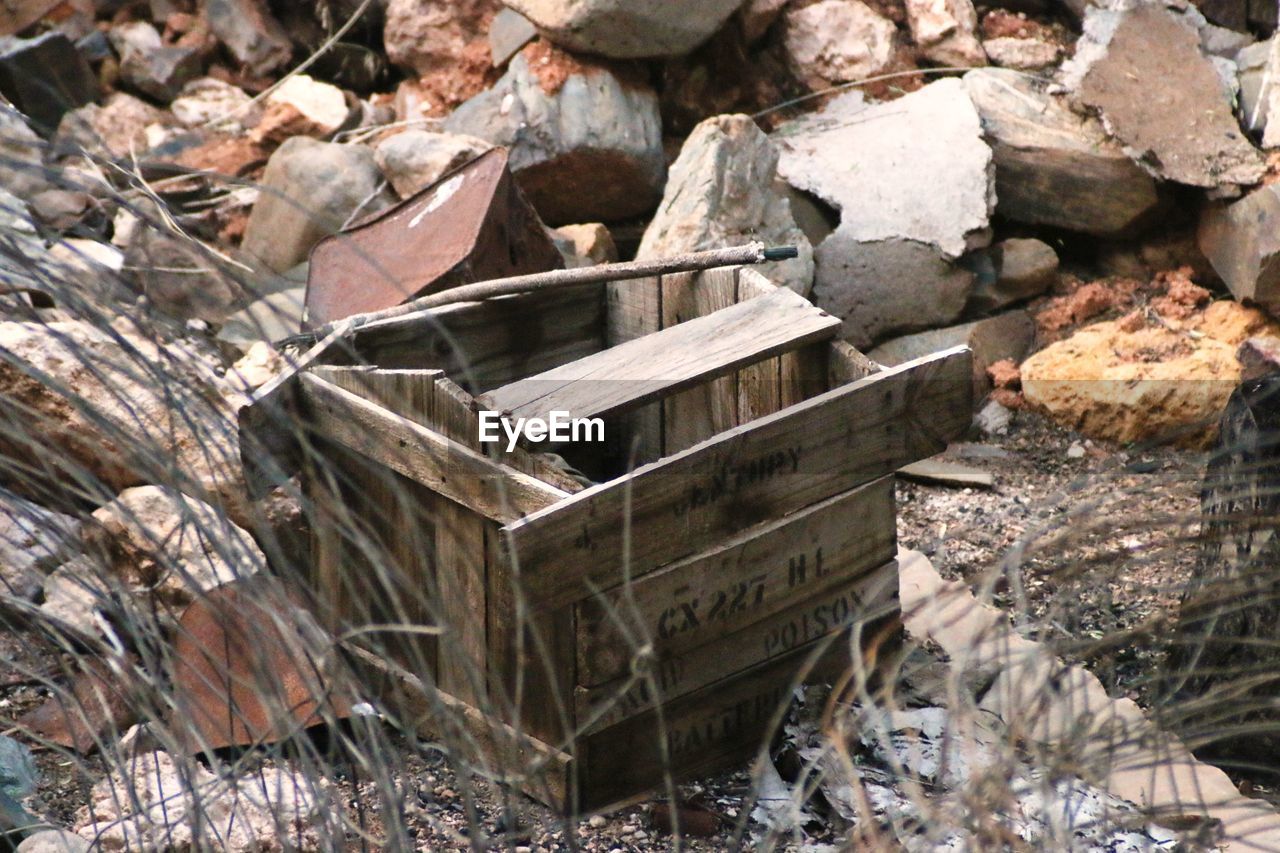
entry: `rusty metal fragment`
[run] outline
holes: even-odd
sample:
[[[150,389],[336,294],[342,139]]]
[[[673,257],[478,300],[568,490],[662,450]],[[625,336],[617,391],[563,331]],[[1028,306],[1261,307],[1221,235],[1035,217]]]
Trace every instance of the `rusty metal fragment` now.
[[[563,268],[563,260],[533,208],[527,203],[507,169],[507,151],[493,148],[403,202],[340,233],[324,239],[313,250],[310,261],[304,325],[308,330],[354,314],[380,310],[461,284]]]
[[[219,587],[189,606],[182,616],[173,649],[174,728],[186,748],[196,753],[229,746],[251,746],[284,740],[310,727],[350,716],[349,680],[337,661],[331,640],[317,625],[308,610],[273,577],[256,576]]]
[[[39,706],[17,720],[18,729],[44,741],[85,754],[90,753],[109,737],[113,741],[139,720],[135,690],[139,686],[126,683],[105,661],[89,659],[84,662],[84,668],[74,675],[69,691],[53,693]],[[130,655],[121,661],[124,671],[133,672],[138,662],[136,656]]]

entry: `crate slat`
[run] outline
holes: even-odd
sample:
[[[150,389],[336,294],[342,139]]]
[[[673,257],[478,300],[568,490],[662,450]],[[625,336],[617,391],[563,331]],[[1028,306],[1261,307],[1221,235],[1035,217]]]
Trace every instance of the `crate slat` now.
[[[635,645],[651,643],[656,657],[676,656],[742,629],[887,563],[897,551],[893,477],[884,478],[779,519],[754,527],[704,552],[583,601],[578,607],[578,685],[591,688],[627,674]]]
[[[627,560],[634,578],[663,564],[698,551],[755,523],[783,515],[894,471],[905,464],[937,453],[969,426],[972,389],[969,349],[960,346],[883,371],[730,431],[680,453],[644,467],[623,478],[588,489],[509,525],[507,545],[522,563],[522,580],[532,608],[555,608],[619,583]],[[630,554],[624,555],[621,517],[630,511]]]
[[[489,392],[479,398],[480,404],[507,417],[549,419],[553,411],[564,411],[575,417],[603,416],[628,410],[687,387],[734,372],[738,368],[834,335],[841,322],[790,291],[782,291],[713,312]]]

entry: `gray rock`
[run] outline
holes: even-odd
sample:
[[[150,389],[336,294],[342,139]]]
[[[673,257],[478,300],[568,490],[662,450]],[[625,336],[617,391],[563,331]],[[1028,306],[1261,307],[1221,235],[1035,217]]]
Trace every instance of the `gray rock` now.
[[[126,86],[167,104],[176,97],[184,84],[198,76],[201,70],[201,58],[197,48],[165,45],[159,32],[149,22],[133,21],[118,25],[111,30],[110,39],[119,59],[121,80]]]
[[[1280,146],[1280,122],[1270,126],[1268,120],[1274,109],[1280,115],[1280,36],[1269,40],[1251,45],[1241,50],[1235,58],[1238,69],[1239,101],[1238,107],[1241,123],[1244,128],[1256,134],[1265,149]]]
[[[492,147],[487,141],[468,136],[419,130],[408,130],[382,140],[374,150],[375,161],[395,191],[403,199],[434,183],[446,173],[468,162]]]
[[[35,38],[25,39],[10,37],[0,38],[0,93],[29,118],[34,129],[45,137],[51,136],[66,112],[94,101],[98,94],[98,82],[91,69],[70,40],[60,32],[49,31]]]
[[[1202,51],[1198,27],[1203,17],[1178,14],[1159,4],[1139,4],[1131,8],[1116,9],[1091,7],[1086,14],[1083,35],[1072,60],[1063,66],[1063,82],[1080,108],[1099,112],[1109,132],[1123,143],[1131,157],[1154,175],[1181,183],[1208,189],[1259,182],[1265,169],[1261,155],[1241,132],[1217,66]],[[1160,80],[1162,97],[1152,98],[1152,80]],[[1196,117],[1189,128],[1189,116]]]
[[[1046,292],[1056,280],[1059,260],[1052,247],[1039,240],[1027,238],[1016,238],[1003,241],[990,248],[989,253],[993,266],[991,278],[979,277],[966,309],[969,313],[986,314]]]
[[[63,545],[78,534],[80,524],[75,518],[53,511],[5,490],[0,490],[0,597],[7,596],[31,600],[42,586],[44,571],[52,568],[60,559]]]
[[[189,237],[143,224],[137,228],[125,251],[124,264],[130,278],[152,306],[170,316],[182,320],[198,319],[218,324],[245,302],[246,294],[230,267],[218,257],[211,248]]]
[[[1047,93],[1042,85],[1012,70],[980,69],[965,74],[964,84],[981,117],[984,133],[993,150],[999,214],[1014,221],[1057,227],[1102,236],[1117,236],[1136,229],[1155,213],[1160,203],[1155,180],[1128,157],[1119,145],[1110,140],[1099,122],[1072,112],[1062,100]]]
[[[1022,360],[1034,343],[1036,328],[1034,320],[1028,312],[1018,309],[973,322],[904,336],[886,342],[867,353],[870,358],[887,366],[894,366],[953,346],[966,345],[973,351],[973,376],[975,388],[975,405],[980,405],[992,387],[987,371],[988,366],[1005,359]]]
[[[277,272],[282,272],[305,260],[312,247],[322,238],[339,230],[362,205],[371,213],[375,208],[369,204],[376,195],[382,179],[371,151],[362,146],[320,142],[306,137],[292,137],[279,147],[269,160],[261,184],[261,193],[246,226],[243,249]]]
[[[952,263],[933,245],[910,240],[862,241],[850,238],[841,228],[814,250],[815,282],[812,293],[814,304],[843,319],[842,336],[856,347],[864,349],[885,336],[953,323],[961,315],[974,282],[973,273]]]
[[[757,239],[770,244],[797,245],[800,257],[771,265],[761,271],[775,283],[805,295],[811,287],[814,269],[811,245],[792,217],[785,188],[777,185],[778,151],[769,139],[747,115],[725,115],[704,120],[689,137],[670,170],[663,201],[643,237],[636,259],[655,259],[680,253],[741,244]]]
[[[55,139],[55,147],[60,152],[74,151],[82,148],[92,155],[113,158],[127,157],[132,153],[142,154],[160,142],[164,136],[164,128],[173,124],[173,119],[163,111],[128,93],[118,92],[108,97],[101,105],[89,104],[67,113],[59,125]]]
[[[91,848],[90,842],[67,830],[56,829],[38,831],[24,840],[16,847],[16,853],[87,853]]]
[[[533,23],[513,9],[504,7],[493,17],[488,34],[492,63],[495,68],[500,68],[531,40],[537,36],[537,29]]]
[[[510,149],[510,168],[539,214],[550,225],[589,221],[616,221],[649,212],[660,199],[666,171],[657,95],[642,83],[618,78],[607,66],[572,60],[573,70],[562,80],[542,81],[523,52],[512,59],[507,72],[493,87],[462,104],[445,122],[445,131],[473,136]]]
[[[203,77],[191,81],[183,86],[178,96],[168,106],[179,123],[187,127],[193,127],[213,122],[231,129],[240,130],[247,123],[256,123],[256,116],[262,110],[249,107],[251,99],[247,93],[232,84],[210,77]]]
[[[696,3],[678,3],[671,0],[502,0],[505,4],[531,20],[548,39],[572,50],[618,58],[670,57],[687,54],[715,33],[742,4],[742,0],[702,0]]]
[[[841,95],[819,113],[781,128],[772,136],[780,151],[779,174],[792,186],[817,197],[839,210],[839,227],[815,249],[815,302],[845,321],[843,335],[861,348],[887,335],[956,321],[973,284],[973,274],[950,263],[959,256],[990,241],[989,219],[994,203],[991,151],[983,141],[979,117],[959,80],[942,80],[890,103],[866,107],[858,94]]]
[[[0,103],[0,187],[21,198],[28,198],[49,186],[48,175],[43,164],[44,144],[17,111]]]
[[[265,0],[207,0],[204,5],[204,13],[212,32],[238,62],[246,66],[253,75],[261,76],[281,67],[291,58],[293,48],[287,33],[279,22],[269,12]]]
[[[1206,207],[1202,213],[1198,233],[1198,246],[1236,298],[1253,300],[1273,311],[1280,310],[1280,185],[1272,184],[1260,188],[1233,202],[1217,202]]]
[[[1006,435],[1013,421],[1014,412],[997,401],[993,399],[985,403],[975,416],[974,424],[984,435]]]
[[[1231,29],[1206,22],[1199,30],[1201,46],[1203,51],[1209,55],[1235,60],[1240,52],[1257,42],[1251,35]]]

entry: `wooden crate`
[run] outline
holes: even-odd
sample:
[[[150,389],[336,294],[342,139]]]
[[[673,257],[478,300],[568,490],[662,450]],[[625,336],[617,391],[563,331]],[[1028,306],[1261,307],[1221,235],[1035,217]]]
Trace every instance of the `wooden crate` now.
[[[376,637],[384,669],[399,672],[400,706],[415,709],[426,727],[453,726],[482,752],[501,755],[509,780],[562,809],[593,809],[637,797],[675,778],[711,771],[755,755],[775,728],[792,688],[808,675],[843,667],[896,615],[897,572],[892,472],[938,451],[969,425],[972,389],[968,349],[959,348],[882,371],[836,337],[838,322],[749,269],[557,289],[440,309],[360,328],[351,338],[349,363],[314,365],[296,378],[298,414],[309,424],[313,464],[304,471],[307,493],[329,521],[316,525],[313,583],[333,625]],[[554,409],[605,419],[606,443],[565,448],[565,455],[606,479],[586,489],[531,446],[508,452],[478,443],[478,407],[531,416]],[[440,634],[413,634],[382,627],[396,622],[440,626]],[[405,679],[418,687],[417,699],[406,698]]]

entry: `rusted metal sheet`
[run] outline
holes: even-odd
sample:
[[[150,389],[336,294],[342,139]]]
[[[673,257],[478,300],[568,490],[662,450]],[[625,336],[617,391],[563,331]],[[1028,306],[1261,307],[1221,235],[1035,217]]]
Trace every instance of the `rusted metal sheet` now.
[[[537,215],[520,192],[508,171],[506,150],[494,148],[401,203],[319,243],[311,253],[304,328],[311,329],[351,315],[393,307],[411,299],[461,284],[562,268],[564,262]]]
[[[230,746],[246,746],[280,741],[327,720],[350,716],[349,679],[337,663],[333,644],[296,597],[285,592],[279,581],[266,576],[257,576],[219,587],[187,607],[181,619],[173,650],[174,728],[188,750],[198,752]]]
[[[68,690],[53,693],[39,706],[17,720],[18,728],[47,742],[88,754],[104,743],[114,743],[126,729],[138,721],[137,705],[144,690],[137,684],[122,678],[103,660],[90,660],[73,676]],[[132,673],[138,663],[136,656],[130,655],[121,661],[121,668],[127,673]]]

